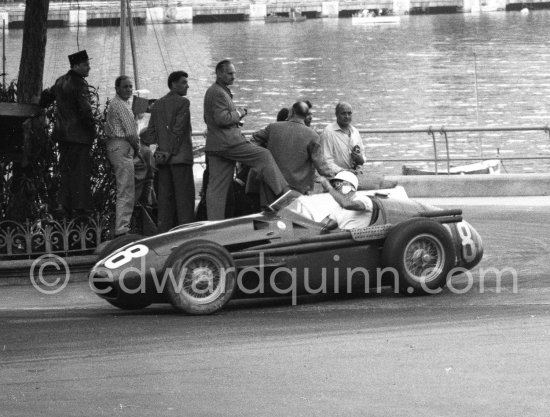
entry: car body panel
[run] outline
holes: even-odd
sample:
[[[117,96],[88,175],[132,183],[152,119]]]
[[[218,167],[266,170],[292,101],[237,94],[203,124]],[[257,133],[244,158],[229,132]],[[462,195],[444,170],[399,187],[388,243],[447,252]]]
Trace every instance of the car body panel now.
[[[227,220],[198,222],[177,227],[168,232],[143,239],[125,246],[97,262],[90,274],[90,281],[101,280],[99,287],[106,292],[98,295],[107,299],[118,300],[125,297],[141,297],[154,302],[166,302],[165,286],[175,279],[166,268],[166,263],[171,253],[182,244],[195,240],[208,240],[222,246],[231,254],[242,285],[233,298],[271,294],[275,284],[276,294],[284,294],[284,289],[292,284],[297,293],[309,293],[316,288],[324,289],[328,292],[350,287],[367,289],[373,282],[378,284],[384,234],[363,241],[354,237],[353,233],[339,229],[322,235],[322,220],[338,205],[329,194],[303,196],[295,194],[288,194],[288,201],[278,200],[269,211]],[[451,212],[417,202],[408,198],[401,186],[394,189],[363,192],[372,197],[380,211],[373,227],[381,227],[381,231],[411,219],[427,216],[437,219]],[[461,211],[456,211],[444,224],[455,245],[457,256],[456,265],[469,269],[479,262],[483,254],[481,238],[472,226],[455,214]],[[263,284],[265,291],[252,293],[247,289],[260,288]],[[132,289],[133,293],[125,290]]]

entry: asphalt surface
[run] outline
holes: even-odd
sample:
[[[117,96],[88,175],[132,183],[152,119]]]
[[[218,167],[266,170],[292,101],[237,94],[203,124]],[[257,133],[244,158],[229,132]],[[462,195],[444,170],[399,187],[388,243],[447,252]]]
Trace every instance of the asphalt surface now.
[[[0,288],[0,417],[9,416],[469,416],[546,416],[550,407],[550,198],[536,199],[504,199],[489,206],[482,200],[430,201],[442,205],[463,206],[465,218],[474,225],[484,239],[485,257],[471,275],[454,278],[441,294],[422,297],[400,296],[388,289],[379,294],[307,297],[294,306],[287,300],[234,301],[219,314],[203,317],[178,316],[169,306],[156,305],[139,312],[121,312],[95,296],[84,283],[71,283],[57,295],[43,295],[30,285]],[[501,272],[500,285],[494,271]]]

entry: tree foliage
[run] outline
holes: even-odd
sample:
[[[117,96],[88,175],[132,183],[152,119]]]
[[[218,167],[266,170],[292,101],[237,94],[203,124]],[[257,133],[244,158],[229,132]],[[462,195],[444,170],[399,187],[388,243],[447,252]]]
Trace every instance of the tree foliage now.
[[[52,133],[55,122],[55,104],[46,109],[44,117],[37,118],[33,122],[29,146],[25,146],[25,151],[20,160],[14,161],[0,158],[0,220],[7,219],[21,221],[28,219],[32,221],[49,217],[57,204],[57,196],[60,185],[59,158],[57,143],[52,140]],[[116,188],[114,176],[106,156],[105,143],[105,133],[103,128],[105,120],[107,106],[101,109],[96,88],[91,87],[90,92],[95,121],[98,127],[97,136],[91,151],[92,165],[92,181],[93,211],[106,214],[114,211]],[[17,94],[14,83],[10,83],[11,87],[7,89],[1,88],[0,101],[15,101]]]

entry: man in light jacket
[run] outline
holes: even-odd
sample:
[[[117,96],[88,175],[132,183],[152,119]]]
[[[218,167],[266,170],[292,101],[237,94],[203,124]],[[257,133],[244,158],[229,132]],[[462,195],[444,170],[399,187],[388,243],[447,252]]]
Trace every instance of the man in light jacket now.
[[[223,60],[216,65],[216,82],[207,90],[204,100],[204,119],[207,126],[206,151],[209,167],[209,180],[206,195],[207,215],[209,220],[216,220],[224,218],[228,190],[232,181],[236,162],[241,162],[255,169],[269,189],[273,199],[288,189],[288,185],[272,156],[268,150],[247,141],[241,133],[239,122],[247,114],[247,110],[243,108],[238,108],[234,105],[231,92],[228,87],[235,81],[235,66],[228,60]]]

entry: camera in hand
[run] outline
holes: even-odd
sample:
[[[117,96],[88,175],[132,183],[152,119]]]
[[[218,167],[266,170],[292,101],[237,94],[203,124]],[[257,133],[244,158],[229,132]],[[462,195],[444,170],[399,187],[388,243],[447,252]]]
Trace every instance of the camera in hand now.
[[[241,117],[240,115],[240,119],[237,124],[240,127],[242,127],[244,124],[243,118],[247,115],[247,110],[246,108],[242,108],[240,111]]]

